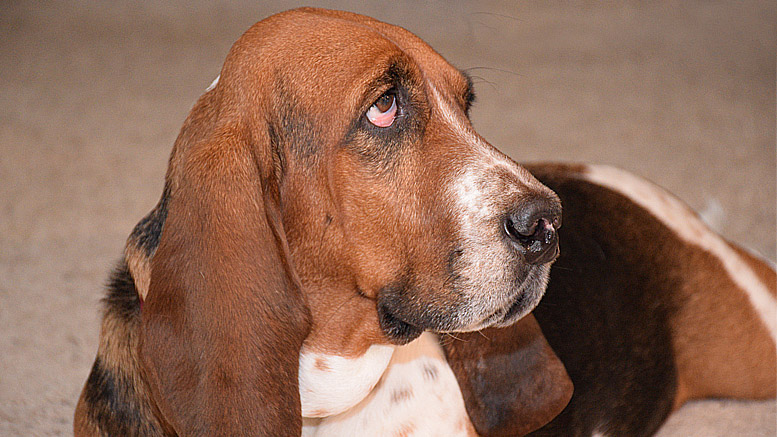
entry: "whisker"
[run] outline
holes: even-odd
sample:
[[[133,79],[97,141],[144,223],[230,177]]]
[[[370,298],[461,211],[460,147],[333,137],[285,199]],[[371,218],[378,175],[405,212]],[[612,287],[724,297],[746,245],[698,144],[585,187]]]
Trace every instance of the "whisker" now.
[[[476,85],[481,84],[479,83],[484,83],[491,86],[495,91],[497,88],[495,83],[484,78],[480,76],[476,76],[472,75],[474,76],[470,76],[473,80],[473,84]]]
[[[479,11],[481,12],[474,12],[469,15],[473,15],[471,16],[480,15],[493,16],[497,17],[506,18],[516,21],[521,22],[525,22],[526,20],[518,17],[506,14],[497,13],[491,12]]]
[[[450,339],[457,341],[461,341],[464,342],[467,340],[464,340],[454,335],[453,333],[448,332],[443,334]]]

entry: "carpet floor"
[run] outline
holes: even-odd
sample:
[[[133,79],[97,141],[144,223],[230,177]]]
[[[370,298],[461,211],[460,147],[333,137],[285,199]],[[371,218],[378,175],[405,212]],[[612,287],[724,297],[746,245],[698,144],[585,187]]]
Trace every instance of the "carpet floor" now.
[[[108,271],[121,255],[125,239],[136,222],[152,208],[161,192],[169,151],[190,106],[216,76],[231,43],[254,22],[270,14],[300,5],[291,1],[265,2],[19,1],[0,1],[0,435],[71,435],[73,410],[97,348],[99,302]],[[357,11],[407,28],[425,39],[453,64],[474,76],[478,98],[473,111],[474,126],[493,144],[519,161],[576,161],[613,164],[662,184],[697,210],[725,236],[775,261],[775,55],[777,51],[777,3],[768,1],[720,2],[623,2],[578,6],[568,2],[456,1],[344,1],[318,1],[320,6]],[[689,404],[673,415],[660,431],[659,436],[776,436],[776,402],[709,400]]]

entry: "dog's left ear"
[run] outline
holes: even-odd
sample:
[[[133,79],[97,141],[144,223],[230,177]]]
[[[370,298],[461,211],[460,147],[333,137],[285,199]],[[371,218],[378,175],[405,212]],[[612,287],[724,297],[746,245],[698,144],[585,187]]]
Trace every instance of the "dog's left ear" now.
[[[515,436],[524,435],[537,429],[548,423],[564,409],[572,396],[573,386],[562,363],[551,349],[533,316],[529,315],[507,328],[491,328],[478,332],[456,334],[456,339],[446,339],[443,345],[448,361],[459,383],[467,411],[476,430],[481,436]]]

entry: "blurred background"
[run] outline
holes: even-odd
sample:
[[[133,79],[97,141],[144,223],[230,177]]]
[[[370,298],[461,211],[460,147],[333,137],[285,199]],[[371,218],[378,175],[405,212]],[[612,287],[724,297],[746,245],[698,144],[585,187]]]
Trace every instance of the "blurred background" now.
[[[217,75],[230,45],[253,23],[273,13],[306,4],[298,2],[183,2],[1,1],[0,6],[0,435],[71,435],[73,409],[97,349],[99,302],[108,271],[121,255],[125,239],[136,222],[152,208],[160,196],[170,148],[192,104]],[[721,234],[775,261],[775,57],[777,53],[777,3],[770,1],[605,2],[600,3],[484,1],[325,1],[307,4],[363,13],[409,29],[474,78],[478,98],[471,115],[476,128],[491,143],[519,161],[572,161],[614,164],[665,186],[702,214]],[[775,402],[702,401],[686,406],[663,427],[661,436],[775,436]]]

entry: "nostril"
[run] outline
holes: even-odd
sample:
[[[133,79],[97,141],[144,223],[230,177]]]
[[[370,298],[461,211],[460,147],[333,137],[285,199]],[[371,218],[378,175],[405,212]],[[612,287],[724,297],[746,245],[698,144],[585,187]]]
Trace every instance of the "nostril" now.
[[[555,230],[549,220],[542,218],[537,223],[535,226],[535,231],[532,235],[533,238],[545,244],[550,244],[552,240],[555,236]]]
[[[554,224],[559,220],[541,218],[533,222],[527,226],[523,226],[517,225],[512,219],[507,218],[504,225],[505,231],[512,239],[524,244],[530,244],[535,241],[539,241],[548,244],[556,234]]]
[[[523,244],[529,242],[532,238],[538,223],[535,223],[527,227],[518,223],[511,217],[506,217],[504,224],[505,231],[510,238]]]
[[[532,264],[541,264],[554,260],[558,253],[558,245],[557,230],[561,224],[560,214],[556,214],[552,211],[534,211],[534,213],[512,214],[504,219],[504,229],[509,239],[516,243],[523,255],[526,262]]]

